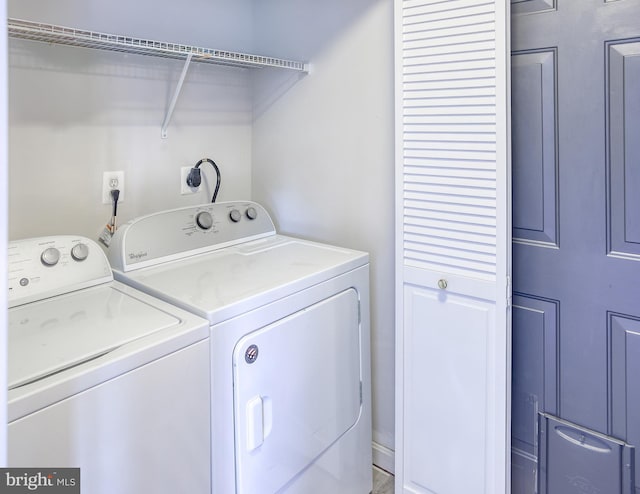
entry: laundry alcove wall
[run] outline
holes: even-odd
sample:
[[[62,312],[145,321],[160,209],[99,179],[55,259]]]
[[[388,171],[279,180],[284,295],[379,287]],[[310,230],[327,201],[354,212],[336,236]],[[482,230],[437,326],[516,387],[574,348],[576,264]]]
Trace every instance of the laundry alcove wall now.
[[[317,1],[269,0],[190,0],[176,4],[146,0],[132,4],[119,0],[110,3],[63,0],[54,5],[42,0],[9,0],[8,16],[94,30],[311,61],[311,74],[302,77],[268,69],[255,71],[191,64],[168,131],[168,139],[160,139],[160,127],[184,63],[175,61],[9,39],[9,238],[73,232],[95,238],[110,215],[110,207],[100,203],[102,171],[125,170],[126,199],[119,207],[120,222],[153,211],[208,201],[210,193],[187,197],[179,194],[179,169],[209,155],[220,165],[224,177],[218,200],[253,199],[266,205],[283,232],[371,252],[372,342],[375,458],[378,463],[393,470],[394,410],[393,235],[393,10],[391,0]]]

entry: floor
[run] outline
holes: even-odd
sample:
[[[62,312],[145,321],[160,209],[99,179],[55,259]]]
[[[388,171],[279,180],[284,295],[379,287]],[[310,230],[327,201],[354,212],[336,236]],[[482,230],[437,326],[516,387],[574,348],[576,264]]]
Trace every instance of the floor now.
[[[394,477],[389,473],[374,466],[373,469],[373,489],[372,494],[394,494]]]

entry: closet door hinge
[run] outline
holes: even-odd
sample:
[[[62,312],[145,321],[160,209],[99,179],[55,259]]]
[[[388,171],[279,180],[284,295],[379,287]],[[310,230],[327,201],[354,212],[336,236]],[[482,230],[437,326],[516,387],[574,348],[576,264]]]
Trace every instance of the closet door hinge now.
[[[512,286],[511,277],[507,275],[506,282],[506,303],[508,309],[512,306]]]

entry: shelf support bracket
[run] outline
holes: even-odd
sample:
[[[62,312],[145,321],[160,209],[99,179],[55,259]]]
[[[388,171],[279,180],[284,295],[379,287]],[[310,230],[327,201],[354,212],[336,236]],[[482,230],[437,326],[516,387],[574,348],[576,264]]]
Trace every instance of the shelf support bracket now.
[[[174,94],[169,106],[165,117],[162,125],[161,134],[162,139],[167,138],[167,128],[171,119],[175,106],[183,85],[192,57],[192,53],[188,53],[184,66],[176,87]]]

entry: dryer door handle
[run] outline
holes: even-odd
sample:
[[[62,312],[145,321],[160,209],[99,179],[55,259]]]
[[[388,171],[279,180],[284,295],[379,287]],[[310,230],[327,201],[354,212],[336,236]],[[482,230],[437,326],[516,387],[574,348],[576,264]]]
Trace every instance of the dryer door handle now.
[[[246,405],[246,430],[247,434],[246,439],[247,451],[253,451],[263,444],[265,439],[271,431],[272,426],[271,399],[268,397],[263,397],[259,395],[249,399]]]
[[[253,451],[263,444],[264,440],[264,421],[263,423],[264,411],[262,396],[255,396],[248,401],[246,406],[247,444],[247,451]]]

